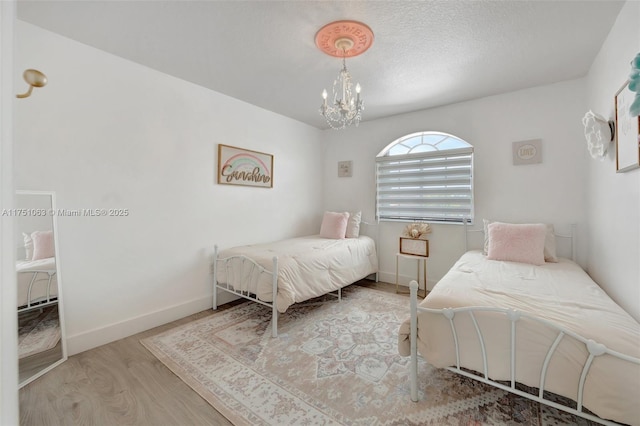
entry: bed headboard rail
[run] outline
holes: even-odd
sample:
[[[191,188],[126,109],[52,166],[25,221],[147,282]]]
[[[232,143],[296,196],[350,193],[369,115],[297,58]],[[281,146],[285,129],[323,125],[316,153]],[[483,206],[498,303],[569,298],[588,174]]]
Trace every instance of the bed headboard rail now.
[[[577,226],[574,222],[570,226],[570,230],[568,234],[561,234],[554,232],[555,237],[558,238],[568,240],[570,247],[570,256],[573,261],[577,261],[576,236],[576,232]]]
[[[361,234],[368,236],[375,240],[377,244],[379,229],[379,223],[375,221],[367,221],[363,220],[359,223],[361,224],[360,231]]]

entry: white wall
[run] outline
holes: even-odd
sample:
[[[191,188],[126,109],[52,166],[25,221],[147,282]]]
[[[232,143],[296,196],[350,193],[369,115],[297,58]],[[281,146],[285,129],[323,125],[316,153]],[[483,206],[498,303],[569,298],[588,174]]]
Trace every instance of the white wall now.
[[[15,105],[15,185],[17,189],[57,191],[58,209],[124,208],[130,212],[128,217],[58,217],[60,258],[64,280],[62,284],[70,355],[212,306],[209,264],[214,244],[225,247],[318,232],[322,214],[321,131],[298,122],[139,65],[30,25],[17,21],[16,70],[38,68],[48,76],[48,86],[35,90],[31,97]],[[216,185],[217,149],[219,142],[275,155],[274,189]],[[15,76],[17,87],[22,88],[21,71]]]
[[[327,209],[363,209],[365,219],[373,220],[375,213],[375,181],[374,158],[385,146],[399,137],[414,132],[428,130],[440,131],[458,136],[474,146],[476,229],[483,218],[517,222],[540,221],[554,224],[559,232],[569,232],[571,222],[578,226],[578,260],[583,266],[586,262],[586,242],[585,184],[587,154],[580,120],[585,111],[584,79],[554,84],[363,123],[358,127],[338,132],[331,130],[325,131],[325,200]],[[429,282],[431,286],[442,277],[464,250],[464,231],[460,225],[435,225],[430,237]],[[395,254],[398,249],[398,239],[404,224],[384,222],[380,224],[379,248],[381,280],[395,282]],[[543,164],[512,166],[512,142],[542,138]],[[337,178],[337,161],[352,160],[354,165],[353,178]],[[416,267],[409,262],[401,266],[401,284],[415,278]],[[470,241],[478,248],[479,241]]]
[[[612,142],[605,161],[589,160],[587,171],[588,202],[587,206],[589,229],[587,269],[589,273],[605,290],[615,300],[636,319],[640,320],[640,168],[624,173],[616,173],[615,158],[615,146]],[[630,72],[630,62],[640,50],[640,2],[630,1],[625,4],[591,68],[587,77],[587,107],[609,119],[614,119],[614,96],[627,79]]]
[[[1,216],[0,221],[0,425],[17,425],[19,420],[18,401],[18,342],[16,306],[17,300],[17,288],[15,270],[15,247],[13,243],[14,222],[12,216]],[[9,209],[14,207],[13,166],[13,107],[14,101],[13,72],[15,1],[1,1],[0,6],[0,210]]]

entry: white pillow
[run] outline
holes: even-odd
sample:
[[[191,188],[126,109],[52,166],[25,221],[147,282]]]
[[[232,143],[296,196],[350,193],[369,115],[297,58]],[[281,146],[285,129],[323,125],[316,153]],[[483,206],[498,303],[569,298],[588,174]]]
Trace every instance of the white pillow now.
[[[483,219],[483,229],[484,239],[483,254],[486,255],[488,254],[489,244],[489,242],[488,225],[492,222],[486,219]]]
[[[545,240],[544,247],[544,256],[546,262],[554,263],[558,262],[556,251],[556,244],[555,233],[554,228],[552,224],[546,224],[547,229],[546,230]]]
[[[556,246],[555,233],[554,228],[552,224],[546,224],[546,231],[544,245],[544,258],[546,262],[553,263],[557,263],[558,260],[556,252]],[[489,238],[488,225],[493,222],[483,218],[484,238],[484,247],[483,252],[487,256],[489,248]]]
[[[346,238],[358,238],[359,234],[361,219],[361,211],[349,213],[349,217],[346,230]]]
[[[30,234],[22,233],[23,237],[25,253],[25,260],[33,260],[33,249],[34,251],[33,241]]]
[[[320,236],[324,238],[335,239],[343,239],[345,238],[349,213],[345,212],[340,213],[327,211],[324,214],[320,232]]]

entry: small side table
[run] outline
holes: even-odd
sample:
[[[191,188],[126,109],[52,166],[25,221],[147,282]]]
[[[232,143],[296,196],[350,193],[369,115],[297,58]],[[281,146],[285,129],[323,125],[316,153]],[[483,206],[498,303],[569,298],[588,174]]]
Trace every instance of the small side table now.
[[[396,253],[396,293],[398,293],[399,283],[399,260],[400,258],[417,260],[417,273],[416,280],[418,283],[418,293],[420,293],[420,264],[422,260],[422,264],[424,283],[424,294],[423,298],[426,297],[427,291],[427,267],[426,265],[427,257],[400,253]]]

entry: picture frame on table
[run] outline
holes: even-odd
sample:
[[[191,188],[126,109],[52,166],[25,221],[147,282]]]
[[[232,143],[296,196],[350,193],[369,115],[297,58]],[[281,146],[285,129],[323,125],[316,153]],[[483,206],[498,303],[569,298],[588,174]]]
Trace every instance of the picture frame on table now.
[[[429,257],[429,240],[425,239],[420,239],[400,237],[399,240],[399,253],[404,254],[425,257]]]

